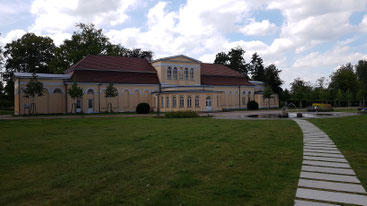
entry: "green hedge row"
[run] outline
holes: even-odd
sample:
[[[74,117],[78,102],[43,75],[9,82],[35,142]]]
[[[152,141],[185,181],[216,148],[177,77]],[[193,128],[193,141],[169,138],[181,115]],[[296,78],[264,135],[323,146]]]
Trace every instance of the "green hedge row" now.
[[[165,117],[168,118],[190,118],[197,117],[199,116],[197,112],[191,111],[179,111],[175,112],[171,112],[165,113]]]

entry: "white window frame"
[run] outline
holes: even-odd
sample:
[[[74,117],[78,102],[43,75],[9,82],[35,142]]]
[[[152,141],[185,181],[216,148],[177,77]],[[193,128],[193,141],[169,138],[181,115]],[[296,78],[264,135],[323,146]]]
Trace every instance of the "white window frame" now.
[[[195,99],[195,107],[200,107],[200,100],[199,96],[196,96]]]
[[[168,67],[167,72],[167,80],[171,80],[172,78],[172,68],[170,67]]]
[[[191,96],[188,96],[187,99],[187,107],[191,108],[192,106],[192,100]]]
[[[181,101],[179,103],[181,104],[179,105],[181,109],[182,108],[184,107],[184,97],[182,96],[181,95],[179,100]]]
[[[178,70],[177,67],[174,67],[173,72],[173,80],[177,80],[177,74]]]

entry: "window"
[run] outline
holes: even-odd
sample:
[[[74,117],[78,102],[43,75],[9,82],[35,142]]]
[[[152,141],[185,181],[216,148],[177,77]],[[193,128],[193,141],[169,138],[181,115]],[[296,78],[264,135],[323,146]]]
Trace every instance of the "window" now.
[[[184,72],[185,80],[188,80],[189,78],[188,68],[185,68]]]
[[[188,96],[187,101],[187,107],[191,108],[192,106],[192,101],[191,96]]]
[[[176,66],[173,70],[173,79],[176,80],[177,80],[177,70]]]
[[[251,101],[251,91],[249,91],[248,94],[248,100]]]
[[[164,108],[164,97],[161,97],[161,108]]]
[[[181,108],[184,107],[184,97],[181,96],[180,99],[180,106]]]
[[[195,98],[195,107],[199,107],[200,106],[199,101],[199,97],[197,95]]]
[[[176,97],[173,97],[172,100],[172,107],[175,108],[176,108],[176,103],[177,105],[176,101]]]
[[[77,99],[76,106],[77,109],[80,109],[81,107],[81,100],[79,99]]]
[[[194,71],[192,67],[190,70],[190,80],[194,80]]]
[[[171,67],[168,67],[167,72],[167,79],[170,80],[172,79],[172,71]]]
[[[57,89],[54,89],[53,93],[58,94],[62,94],[62,90],[59,88],[55,88]]]
[[[169,101],[170,103],[169,97],[166,97],[166,108],[169,108]]]
[[[94,94],[94,90],[93,89],[89,89],[87,92],[87,94]]]
[[[211,107],[211,98],[209,95],[206,99],[206,105],[207,107]]]
[[[88,99],[88,107],[89,109],[93,108],[93,99]]]
[[[242,100],[242,104],[245,105],[246,105],[246,93],[247,92],[243,91]]]

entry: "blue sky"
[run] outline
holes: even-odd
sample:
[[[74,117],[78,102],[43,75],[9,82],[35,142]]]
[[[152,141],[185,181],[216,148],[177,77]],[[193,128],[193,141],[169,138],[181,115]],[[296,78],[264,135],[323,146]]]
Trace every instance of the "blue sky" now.
[[[113,43],[118,43],[129,48],[139,48],[154,51],[154,59],[170,55],[184,54],[205,62],[213,62],[216,53],[238,46],[243,47],[246,51],[246,60],[250,62],[250,56],[255,52],[259,53],[266,65],[275,64],[282,70],[281,78],[285,81],[283,87],[289,87],[289,83],[298,77],[314,83],[318,77],[327,77],[341,65],[350,62],[354,64],[361,59],[367,59],[367,0],[299,0],[295,1],[275,0],[242,1],[236,0],[190,0],[166,1],[144,0],[0,0],[0,46],[20,37],[27,32],[32,32],[53,38],[56,44],[61,44],[63,40],[70,37],[75,28],[76,23],[93,23],[107,35]]]

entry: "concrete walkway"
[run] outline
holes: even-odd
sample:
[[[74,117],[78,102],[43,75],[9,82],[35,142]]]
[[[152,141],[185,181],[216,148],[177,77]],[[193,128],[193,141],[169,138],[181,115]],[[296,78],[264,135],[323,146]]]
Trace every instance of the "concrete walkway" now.
[[[296,194],[295,205],[298,206],[321,206],[346,204],[359,205],[367,205],[367,196],[366,191],[361,184],[355,173],[344,156],[329,137],[324,132],[308,121],[300,119],[295,119],[295,120],[301,128],[303,132],[304,138],[303,162],[300,177]]]

